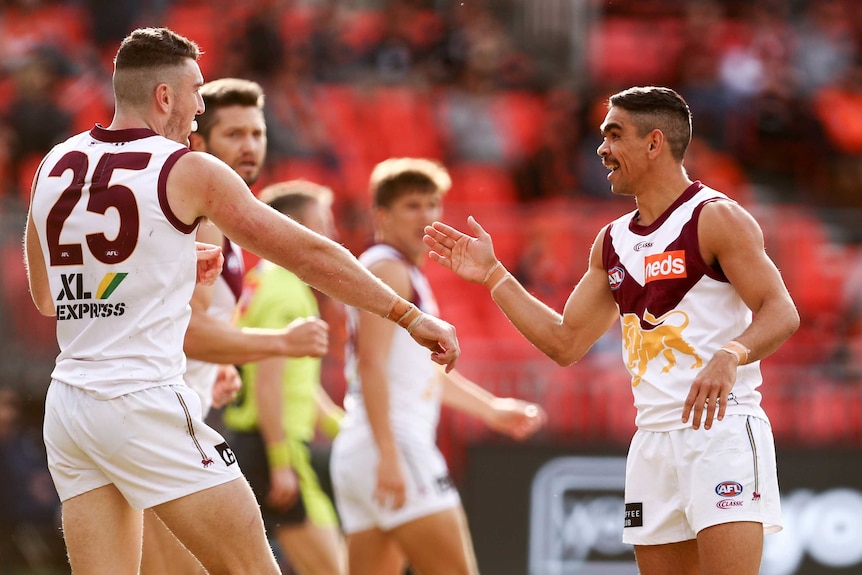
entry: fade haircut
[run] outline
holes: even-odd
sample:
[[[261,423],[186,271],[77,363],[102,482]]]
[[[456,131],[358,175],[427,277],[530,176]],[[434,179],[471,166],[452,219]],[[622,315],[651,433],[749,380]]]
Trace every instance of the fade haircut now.
[[[685,100],[675,91],[665,87],[648,86],[630,88],[613,95],[608,99],[608,106],[622,108],[630,113],[639,137],[645,137],[651,130],[658,129],[666,136],[672,154],[675,159],[682,161],[686,150],[691,140],[692,129],[691,124],[691,112]]]
[[[443,165],[435,161],[421,158],[391,158],[381,162],[374,168],[370,180],[370,188],[373,206],[386,208],[390,207],[395,200],[408,193],[417,192],[443,195],[449,191],[452,184],[450,175]]]
[[[204,84],[200,90],[205,106],[205,112],[196,117],[198,127],[196,133],[208,141],[212,129],[216,122],[216,116],[219,109],[232,106],[253,107],[262,111],[264,107],[264,95],[263,88],[256,82],[249,80],[237,78],[222,78]]]
[[[114,72],[113,81],[114,95],[117,102],[137,107],[147,104],[156,86],[162,83],[172,83],[175,79],[172,73],[189,59],[196,61],[202,52],[196,43],[166,28],[140,28],[135,30],[122,41],[114,60]]]
[[[303,212],[307,206],[315,202],[325,207],[331,207],[334,195],[330,188],[307,180],[297,179],[272,184],[264,188],[259,195],[259,199],[283,214],[295,220],[301,220]]]

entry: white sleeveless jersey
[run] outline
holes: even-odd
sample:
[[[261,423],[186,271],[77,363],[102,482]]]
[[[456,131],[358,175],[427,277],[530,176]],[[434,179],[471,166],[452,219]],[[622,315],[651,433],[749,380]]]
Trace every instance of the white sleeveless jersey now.
[[[427,349],[415,342],[405,329],[396,328],[393,335],[386,366],[388,384],[391,426],[396,439],[402,441],[435,441],[440,409],[440,374]],[[345,376],[347,384],[347,392],[344,403],[346,414],[340,434],[350,434],[352,430],[367,428],[369,424],[364,404],[354,345],[358,316],[357,308],[347,308],[348,338],[345,361]],[[422,271],[391,246],[379,244],[373,246],[360,256],[359,261],[368,267],[382,260],[397,260],[409,268],[410,279],[414,294],[413,302],[421,311],[434,315],[438,314],[437,304],[427,280]]]
[[[244,266],[241,248],[226,237],[222,246],[224,257],[223,269],[213,286],[212,300],[206,312],[209,315],[227,323],[233,323],[237,303],[241,294]],[[192,359],[188,359],[186,372],[184,377],[186,384],[196,391],[201,400],[203,416],[207,415],[212,406],[212,392],[218,372],[218,364],[211,363]]]
[[[658,220],[648,226],[637,225],[634,211],[614,221],[606,228],[603,249],[603,261],[621,317],[623,358],[630,373],[639,429],[665,431],[690,426],[681,422],[683,405],[695,377],[722,345],[740,335],[751,324],[752,314],[718,266],[708,266],[701,257],[697,231],[699,215],[705,203],[732,199],[695,181]],[[760,404],[761,396],[757,389],[762,380],[758,361],[738,368],[737,379],[727,406],[727,414],[746,414],[766,418]]]
[[[179,383],[186,368],[183,341],[190,314],[189,303],[196,279],[195,225],[185,225],[171,212],[167,202],[166,181],[172,166],[189,148],[158,135],[148,129],[110,131],[97,126],[92,130],[75,136],[53,148],[44,159],[37,176],[32,212],[44,256],[57,313],[57,336],[60,351],[52,377],[106,399],[169,382]]]

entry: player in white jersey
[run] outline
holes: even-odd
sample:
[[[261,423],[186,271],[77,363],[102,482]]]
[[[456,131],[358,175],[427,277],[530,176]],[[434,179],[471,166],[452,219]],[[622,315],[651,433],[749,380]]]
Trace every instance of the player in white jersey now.
[[[626,475],[625,541],[634,544],[640,574],[661,575],[665,573],[751,575],[759,573],[764,533],[780,529],[780,508],[772,431],[760,404],[760,360],[772,353],[798,328],[799,316],[777,269],[766,254],[761,228],[748,212],[733,201],[689,178],[682,161],[691,137],[691,115],[687,104],[675,91],[661,87],[635,87],[613,95],[601,129],[604,139],[597,151],[609,173],[612,193],[635,198],[636,210],[601,229],[592,247],[588,270],[568,298],[562,315],[531,296],[495,257],[491,238],[472,217],[467,221],[477,238],[438,222],[427,228],[425,241],[432,249],[430,257],[470,281],[485,283],[496,303],[526,338],[562,366],[576,362],[619,318],[623,337],[623,357],[630,372],[637,411],[637,431],[630,447]]]
[[[184,342],[184,350],[188,359],[184,382],[198,393],[202,403],[202,414],[205,419],[211,407],[222,407],[236,397],[241,384],[235,365],[268,357],[322,356],[328,349],[328,325],[317,318],[299,321],[284,329],[243,330],[233,325],[237,302],[242,289],[244,267],[242,250],[209,221],[199,224],[196,234],[199,241],[221,246],[225,258],[222,272],[213,285],[197,284],[191,299],[192,312]],[[205,83],[200,90],[206,110],[197,117],[197,128],[190,136],[190,149],[212,154],[230,166],[250,187],[257,181],[263,166],[266,150],[266,128],[264,118],[264,92],[258,83],[238,78],[224,78]],[[141,575],[157,575],[168,570],[175,575],[193,575],[201,572],[198,563],[175,539],[152,513],[146,511]]]
[[[464,512],[444,459],[436,445],[436,431],[441,403],[482,419],[489,427],[519,439],[527,438],[544,424],[545,414],[538,406],[510,398],[498,398],[456,372],[443,373],[407,334],[353,308],[348,314],[349,340],[345,369],[348,388],[345,404],[346,415],[332,448],[331,469],[337,507],[348,542],[349,572],[353,575],[400,575],[408,562],[420,573],[456,575],[476,574],[477,568]],[[429,314],[437,314],[437,303],[420,266],[425,263],[427,250],[423,242],[423,229],[441,215],[442,199],[452,183],[445,169],[433,161],[398,157],[378,164],[371,176],[376,244],[360,256],[360,261],[401,295]]]
[[[164,28],[142,28],[125,37],[116,55],[114,76],[115,112],[110,126],[74,136],[47,154],[34,178],[25,239],[25,255],[32,298],[41,313],[56,317],[59,353],[46,399],[44,432],[50,470],[62,502],[63,531],[70,563],[74,573],[138,574],[141,555],[141,509],[151,508],[210,573],[277,574],[279,569],[267,541],[257,503],[226,441],[202,421],[200,399],[181,381],[186,367],[183,345],[196,278],[195,227],[205,217],[240,244],[294,272],[315,287],[345,303],[397,321],[430,350],[433,359],[451,370],[460,352],[452,326],[421,312],[368,272],[348,251],[334,242],[309,231],[259,202],[236,172],[209,154],[190,151],[187,147],[194,117],[205,109],[199,91],[203,84],[197,44]],[[215,267],[204,269],[203,277],[214,280]]]

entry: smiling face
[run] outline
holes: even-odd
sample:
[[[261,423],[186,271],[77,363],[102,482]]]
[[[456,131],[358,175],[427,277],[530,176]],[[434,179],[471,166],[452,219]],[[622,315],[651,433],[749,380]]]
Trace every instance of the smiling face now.
[[[251,185],[258,179],[265,159],[267,142],[266,129],[263,111],[257,107],[234,105],[220,108],[216,111],[214,121],[206,141],[201,137],[195,137],[193,149],[210,153],[225,162],[239,174],[247,184]]]
[[[603,140],[596,153],[601,157],[603,165],[610,170],[607,178],[611,185],[612,192],[617,195],[630,196],[635,196],[635,187],[646,169],[650,147],[650,135],[639,136],[638,127],[633,123],[632,116],[627,110],[613,105],[609,110],[601,127]]]
[[[177,70],[169,84],[170,90],[173,96],[172,105],[165,126],[163,135],[167,138],[189,146],[189,137],[192,131],[195,116],[204,112],[204,103],[199,91],[204,82],[198,63],[190,58],[185,60]]]
[[[424,262],[428,249],[423,240],[425,227],[442,217],[442,194],[428,189],[418,188],[414,191],[409,191],[400,195],[386,207],[377,207],[375,211],[376,228],[378,239],[402,252],[409,260],[421,266]]]

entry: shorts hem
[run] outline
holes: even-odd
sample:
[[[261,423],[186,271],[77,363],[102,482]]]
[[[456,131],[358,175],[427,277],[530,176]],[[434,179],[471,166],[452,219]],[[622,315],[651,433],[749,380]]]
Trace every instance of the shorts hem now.
[[[375,523],[374,521],[367,521],[353,525],[342,524],[342,531],[348,535],[372,529],[377,528],[383,531],[389,531],[421,518],[452,509],[456,508],[461,504],[460,499],[443,502],[437,505],[422,508],[403,515],[399,515],[396,519],[384,522]]]
[[[234,480],[242,478],[242,474],[234,475],[221,475],[206,482],[198,482],[167,492],[159,493],[149,501],[129,502],[132,507],[139,510],[148,509],[190,495],[228,483]]]
[[[745,522],[752,522],[759,523],[762,525],[765,535],[780,532],[783,528],[780,523],[767,521],[762,516],[742,515],[737,515],[732,517],[728,517],[726,520],[714,521],[699,527],[694,531],[697,533],[707,528],[728,523]]]
[[[385,522],[379,526],[385,531],[391,530],[421,518],[436,514],[445,511],[456,508],[461,504],[459,500],[450,500],[431,506],[422,508],[399,516],[391,521]]]
[[[69,500],[75,497],[82,495],[99,488],[113,484],[109,481],[105,481],[105,482],[98,485],[90,486],[86,487],[79,491],[75,489],[66,491],[64,490],[64,494],[57,490],[59,499],[62,504]],[[65,493],[72,493],[67,496]]]

